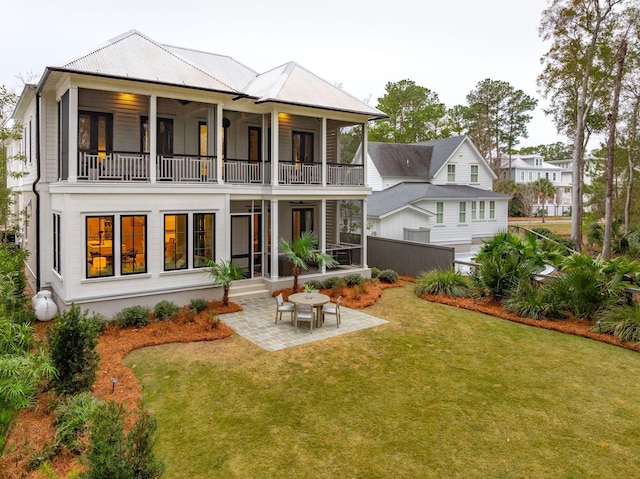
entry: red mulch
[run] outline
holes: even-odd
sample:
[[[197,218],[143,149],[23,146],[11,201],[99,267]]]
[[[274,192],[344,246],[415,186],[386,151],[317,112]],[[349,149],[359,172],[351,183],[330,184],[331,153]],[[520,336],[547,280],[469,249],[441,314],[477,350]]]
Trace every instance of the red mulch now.
[[[208,308],[199,314],[192,313],[183,308],[174,320],[168,321],[152,322],[143,327],[121,329],[112,324],[101,334],[97,348],[100,355],[100,363],[92,393],[100,399],[114,399],[123,403],[129,411],[136,407],[141,394],[140,386],[132,372],[124,365],[124,358],[132,351],[143,347],[169,343],[208,341],[225,338],[234,333],[233,329],[211,316],[211,311],[220,314],[242,310],[237,304],[230,302],[227,308],[218,301],[210,302]],[[3,456],[0,461],[0,476],[4,479],[46,478],[42,472],[25,472],[26,465],[34,452],[42,450],[45,444],[51,444],[54,438],[53,417],[51,412],[54,396],[50,391],[40,395],[35,407],[20,412]],[[77,457],[63,450],[51,464],[54,471],[61,477],[66,477],[71,470],[82,468]],[[44,338],[46,323],[36,323],[37,334]],[[113,393],[111,378],[117,379]]]

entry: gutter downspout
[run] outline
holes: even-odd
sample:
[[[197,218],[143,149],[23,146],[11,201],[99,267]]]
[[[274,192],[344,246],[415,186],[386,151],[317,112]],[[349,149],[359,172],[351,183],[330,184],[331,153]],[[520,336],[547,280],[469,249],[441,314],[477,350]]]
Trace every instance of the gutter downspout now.
[[[36,178],[32,186],[32,190],[36,199],[35,215],[36,227],[36,290],[36,294],[40,289],[40,245],[41,241],[40,232],[40,196],[37,187],[41,177],[40,150],[41,145],[40,138],[40,103],[41,97],[39,91],[36,94],[36,156],[36,167],[37,171]]]

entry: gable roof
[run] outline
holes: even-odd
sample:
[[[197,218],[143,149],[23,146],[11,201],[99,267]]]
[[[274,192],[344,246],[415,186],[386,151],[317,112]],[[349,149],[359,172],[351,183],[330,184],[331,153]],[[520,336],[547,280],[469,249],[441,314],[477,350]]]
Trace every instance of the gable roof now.
[[[408,144],[403,144],[372,142],[368,142],[368,154],[380,175],[384,177],[416,177],[426,179],[432,179],[465,140],[467,136],[457,136],[453,137]]]
[[[367,215],[373,217],[380,217],[420,200],[428,199],[435,200],[469,199],[508,200],[511,196],[465,185],[436,185],[426,182],[402,182],[384,190],[373,192],[367,201]]]
[[[133,30],[111,40],[104,45],[81,57],[57,67],[48,67],[46,71],[59,71],[133,80],[219,92],[255,99],[256,103],[273,102],[363,114],[372,119],[386,117],[384,113],[355,98],[293,62],[271,70],[261,75],[230,57],[174,46],[163,45]]]

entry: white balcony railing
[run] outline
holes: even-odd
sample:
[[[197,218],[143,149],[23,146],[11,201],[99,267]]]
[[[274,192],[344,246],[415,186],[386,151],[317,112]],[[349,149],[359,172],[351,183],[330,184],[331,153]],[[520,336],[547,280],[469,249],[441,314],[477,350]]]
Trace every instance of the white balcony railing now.
[[[217,181],[216,168],[216,156],[181,156],[173,155],[171,156],[159,156],[156,165],[156,180],[161,181],[190,182],[210,182]]]
[[[78,177],[79,180],[118,180],[149,181],[149,158],[147,154],[138,153],[116,152],[79,152]]]
[[[280,184],[287,185],[298,185],[302,184],[306,185],[322,183],[321,164],[317,163],[292,163],[280,162],[278,172],[279,170],[279,176],[278,180]]]
[[[364,170],[363,165],[339,164],[327,164],[328,175],[327,184],[334,186],[364,186]]]
[[[269,172],[270,164],[261,162],[251,162],[247,160],[242,160],[224,159],[224,166],[223,177],[225,183],[254,184],[264,184],[263,178],[270,177]]]

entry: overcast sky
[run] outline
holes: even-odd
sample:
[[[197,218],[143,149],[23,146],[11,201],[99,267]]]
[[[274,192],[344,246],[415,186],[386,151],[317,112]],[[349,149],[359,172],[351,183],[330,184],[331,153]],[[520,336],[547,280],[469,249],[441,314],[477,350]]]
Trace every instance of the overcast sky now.
[[[344,90],[374,106],[385,91],[386,83],[408,79],[437,93],[447,107],[465,103],[466,95],[483,79],[503,80],[539,99],[540,103],[529,126],[529,138],[521,140],[521,147],[566,140],[557,134],[551,121],[541,110],[542,100],[537,90],[536,79],[541,71],[540,58],[549,47],[537,35],[541,14],[548,0],[173,0],[109,0],[103,3],[84,0],[3,0],[1,9],[3,20],[0,29],[1,60],[0,83],[19,93],[22,85],[17,76],[41,75],[45,67],[60,65],[94,49],[108,40],[134,28],[157,42],[228,55],[260,73],[293,60],[331,83],[341,84]]]

